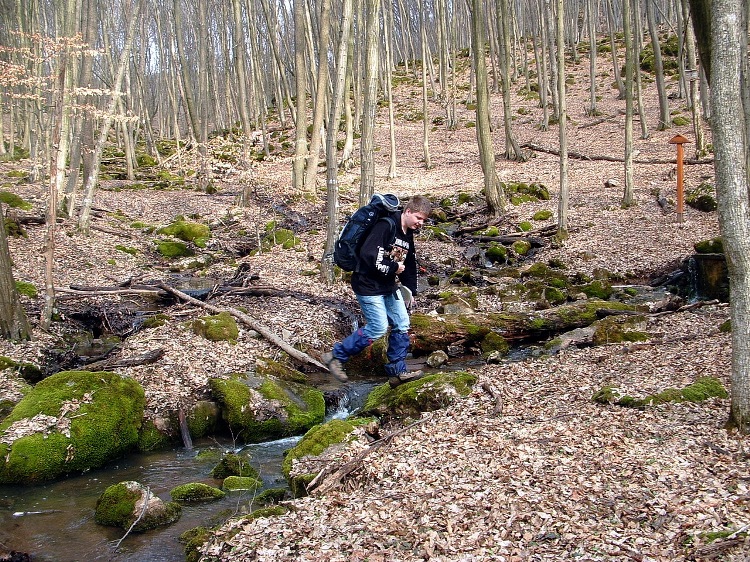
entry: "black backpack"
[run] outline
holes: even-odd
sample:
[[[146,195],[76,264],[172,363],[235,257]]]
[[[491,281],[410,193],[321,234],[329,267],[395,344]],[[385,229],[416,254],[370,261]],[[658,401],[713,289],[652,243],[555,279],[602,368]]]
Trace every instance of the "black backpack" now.
[[[391,227],[391,239],[395,240],[396,232],[396,225],[394,214],[399,208],[400,202],[397,196],[393,194],[379,194],[375,193],[368,204],[359,208],[344,225],[335,244],[333,257],[334,263],[344,271],[356,271],[358,264],[358,255],[361,244],[367,234],[378,220],[382,218],[386,219]]]

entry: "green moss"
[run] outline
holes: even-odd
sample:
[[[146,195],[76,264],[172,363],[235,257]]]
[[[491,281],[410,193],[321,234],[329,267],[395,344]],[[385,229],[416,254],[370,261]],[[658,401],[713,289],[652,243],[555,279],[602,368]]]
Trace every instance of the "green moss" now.
[[[209,239],[211,235],[209,227],[205,224],[176,220],[169,225],[158,230],[158,234],[166,234],[187,242],[192,242],[201,247],[205,247],[205,241]]]
[[[717,204],[714,187],[708,182],[703,182],[696,187],[697,188],[687,190],[685,194],[685,202],[691,207],[703,212],[711,212],[717,210]]]
[[[282,246],[283,249],[290,249],[300,244],[301,240],[297,237],[294,234],[291,230],[285,229],[276,229],[274,228],[266,235],[262,242],[262,246],[263,250],[268,251],[272,247],[278,245]]]
[[[20,281],[15,282],[16,289],[19,295],[26,296],[33,299],[37,297],[38,293],[36,288],[34,284],[28,282]]]
[[[639,315],[626,317],[614,316],[610,316],[602,319],[595,323],[595,330],[592,339],[593,345],[604,345],[612,343],[632,342],[647,341],[651,336],[646,332],[641,331],[637,329],[640,325],[645,324],[645,317]]]
[[[728,319],[719,326],[719,331],[723,333],[731,333],[731,319]]]
[[[239,331],[237,323],[233,316],[227,312],[222,312],[217,315],[207,316],[196,319],[192,322],[192,329],[195,334],[201,336],[210,341],[228,341],[231,343],[236,343],[239,335]]]
[[[224,479],[222,486],[223,490],[228,491],[240,491],[255,490],[263,486],[263,482],[257,478],[238,476],[229,476]]]
[[[484,235],[492,237],[499,236],[500,232],[499,233],[499,228],[496,226],[491,226],[485,230]]]
[[[212,470],[211,474],[213,478],[220,479],[224,479],[230,476],[237,476],[255,479],[259,478],[259,471],[252,466],[249,459],[245,454],[230,453],[226,453]]]
[[[181,506],[175,502],[163,502],[151,492],[137,482],[130,481],[116,484],[107,488],[97,501],[95,516],[95,521],[100,524],[120,527],[124,529],[131,529],[135,532],[141,532],[161,526],[168,525],[178,520],[181,514]],[[148,493],[152,493],[152,499],[145,514],[136,512],[136,503]],[[151,503],[155,498],[156,502]]]
[[[548,302],[553,305],[558,305],[563,303],[567,301],[567,296],[563,291],[556,287],[545,287],[542,295],[544,299]]]
[[[255,499],[255,503],[262,505],[270,505],[275,504],[285,499],[288,494],[288,488],[269,488],[260,493]]]
[[[520,240],[513,243],[512,246],[513,251],[520,256],[525,256],[529,252],[531,248],[531,244],[527,241],[523,240]]]
[[[328,422],[314,426],[306,433],[296,446],[289,450],[285,456],[282,465],[282,472],[288,479],[292,467],[293,461],[300,458],[308,456],[318,456],[329,447],[334,444],[343,442],[354,430],[358,424],[345,420],[335,419]]]
[[[210,379],[209,384],[212,393],[221,406],[223,417],[235,437],[248,442],[260,442],[271,439],[301,434],[314,425],[323,421],[325,410],[325,402],[322,392],[311,387],[290,382],[270,379],[253,381],[236,376],[230,379]],[[249,404],[258,404],[264,411],[262,416],[256,416]]]
[[[142,327],[146,329],[151,329],[163,326],[171,318],[166,314],[162,313],[158,313],[148,317],[143,321]]]
[[[496,332],[490,331],[485,335],[480,344],[483,355],[487,355],[493,352],[497,351],[503,354],[503,355],[508,353],[510,347],[506,339]]]
[[[418,419],[422,412],[435,410],[443,408],[454,402],[462,396],[468,395],[476,381],[476,375],[463,371],[449,373],[441,373],[431,374],[415,381],[403,384],[392,390],[387,383],[374,389],[369,395],[362,409],[363,414],[381,416],[388,419]]]
[[[117,250],[134,256],[138,254],[138,250],[135,248],[122,245],[116,245],[115,248]]]
[[[190,433],[193,438],[198,438],[212,435],[217,429],[220,416],[218,405],[213,401],[203,400],[196,403],[187,419],[187,423]]]
[[[202,556],[200,549],[201,546],[211,538],[211,531],[204,527],[196,527],[181,534],[179,538],[180,542],[185,543],[185,558],[186,562],[199,562]]]
[[[614,291],[610,283],[604,280],[597,279],[585,285],[578,287],[577,289],[585,294],[590,298],[595,298],[603,300],[606,300],[610,298]]]
[[[507,248],[501,244],[499,244],[496,242],[491,242],[489,246],[485,252],[487,259],[494,263],[500,262],[505,263],[507,260]]]
[[[194,256],[195,252],[192,249],[188,248],[185,243],[170,241],[157,241],[157,251],[163,256],[172,259],[182,257]]]
[[[271,376],[283,380],[304,384],[308,382],[307,376],[301,372],[295,369],[273,360],[267,358],[263,358],[256,361],[256,374],[265,377]]]
[[[713,253],[724,253],[723,240],[720,236],[715,238],[701,241],[694,244],[694,248],[696,252],[700,254]]]
[[[182,502],[191,502],[210,501],[223,498],[226,494],[222,490],[202,483],[188,483],[174,487],[170,491],[171,500]]]
[[[64,371],[41,380],[16,406],[11,413],[0,425],[0,432],[7,430],[13,423],[32,418],[40,414],[70,421],[69,435],[59,430],[60,422],[48,427],[47,433],[38,432],[19,438],[10,445],[0,443],[0,483],[29,483],[49,481],[63,475],[96,468],[134,448],[137,444],[145,406],[144,390],[136,381],[110,372]],[[78,409],[63,409],[70,403],[76,404]]]
[[[614,404],[620,406],[641,409],[650,406],[674,402],[701,402],[714,397],[728,399],[728,393],[717,379],[710,377],[701,377],[690,385],[682,389],[668,388],[659,393],[638,399],[626,395],[621,397],[615,388],[605,387],[594,393],[591,399],[599,403]]]
[[[163,450],[169,447],[175,442],[174,438],[157,427],[152,420],[145,420],[139,433],[138,450],[143,452]]]
[[[532,230],[533,226],[529,221],[523,221],[518,225],[518,229],[523,232],[527,232],[531,230]]]
[[[0,202],[8,207],[17,208],[24,210],[30,210],[33,208],[32,204],[24,200],[20,197],[12,192],[4,191],[0,191]]]
[[[690,119],[687,118],[683,116],[677,116],[672,119],[672,121],[673,125],[679,127],[685,126],[690,124]]]

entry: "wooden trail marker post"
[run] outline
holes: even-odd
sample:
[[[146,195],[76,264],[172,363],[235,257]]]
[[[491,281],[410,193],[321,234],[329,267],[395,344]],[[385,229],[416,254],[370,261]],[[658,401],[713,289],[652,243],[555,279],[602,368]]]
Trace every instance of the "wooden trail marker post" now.
[[[670,139],[669,144],[675,144],[677,148],[677,155],[676,159],[677,167],[677,219],[679,223],[684,223],[684,199],[683,188],[684,174],[683,159],[684,155],[683,148],[683,144],[688,143],[688,139],[681,135],[679,133]]]

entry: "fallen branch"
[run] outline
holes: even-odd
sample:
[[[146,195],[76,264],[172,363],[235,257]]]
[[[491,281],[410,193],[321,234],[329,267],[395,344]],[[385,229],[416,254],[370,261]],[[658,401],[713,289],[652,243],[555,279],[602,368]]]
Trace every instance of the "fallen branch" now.
[[[344,478],[362,465],[362,461],[369,455],[389,442],[395,437],[424,422],[429,418],[425,417],[404,427],[373,443],[366,449],[360,453],[353,459],[349,461],[331,473],[328,467],[324,468],[318,474],[307,486],[308,495],[313,491],[318,495],[323,495],[339,487],[342,483]]]
[[[114,549],[116,551],[119,549],[120,545],[126,537],[130,534],[133,529],[140,521],[146,513],[148,506],[149,500],[151,496],[150,487],[147,487],[146,489],[143,507],[139,515],[136,520],[132,523],[130,527],[126,532],[117,542]]]
[[[189,303],[206,309],[215,313],[227,312],[260,334],[266,339],[284,351],[291,357],[304,364],[310,364],[315,366],[320,369],[327,371],[327,367],[307,354],[297,349],[290,345],[277,335],[269,328],[248,315],[230,307],[226,308],[221,308],[205,303],[186,294],[163,283],[158,283],[157,286],[166,291]]]
[[[503,401],[502,396],[489,382],[485,381],[481,385],[482,389],[492,396],[495,402],[493,413],[498,416],[502,415],[503,405]]]

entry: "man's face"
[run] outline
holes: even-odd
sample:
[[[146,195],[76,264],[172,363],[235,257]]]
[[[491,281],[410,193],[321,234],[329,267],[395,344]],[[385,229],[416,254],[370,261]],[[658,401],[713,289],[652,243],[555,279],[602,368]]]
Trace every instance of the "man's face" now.
[[[406,209],[402,216],[404,217],[404,225],[403,225],[406,229],[410,229],[415,230],[421,228],[424,223],[428,217],[425,213],[419,212],[413,212],[409,209]]]

